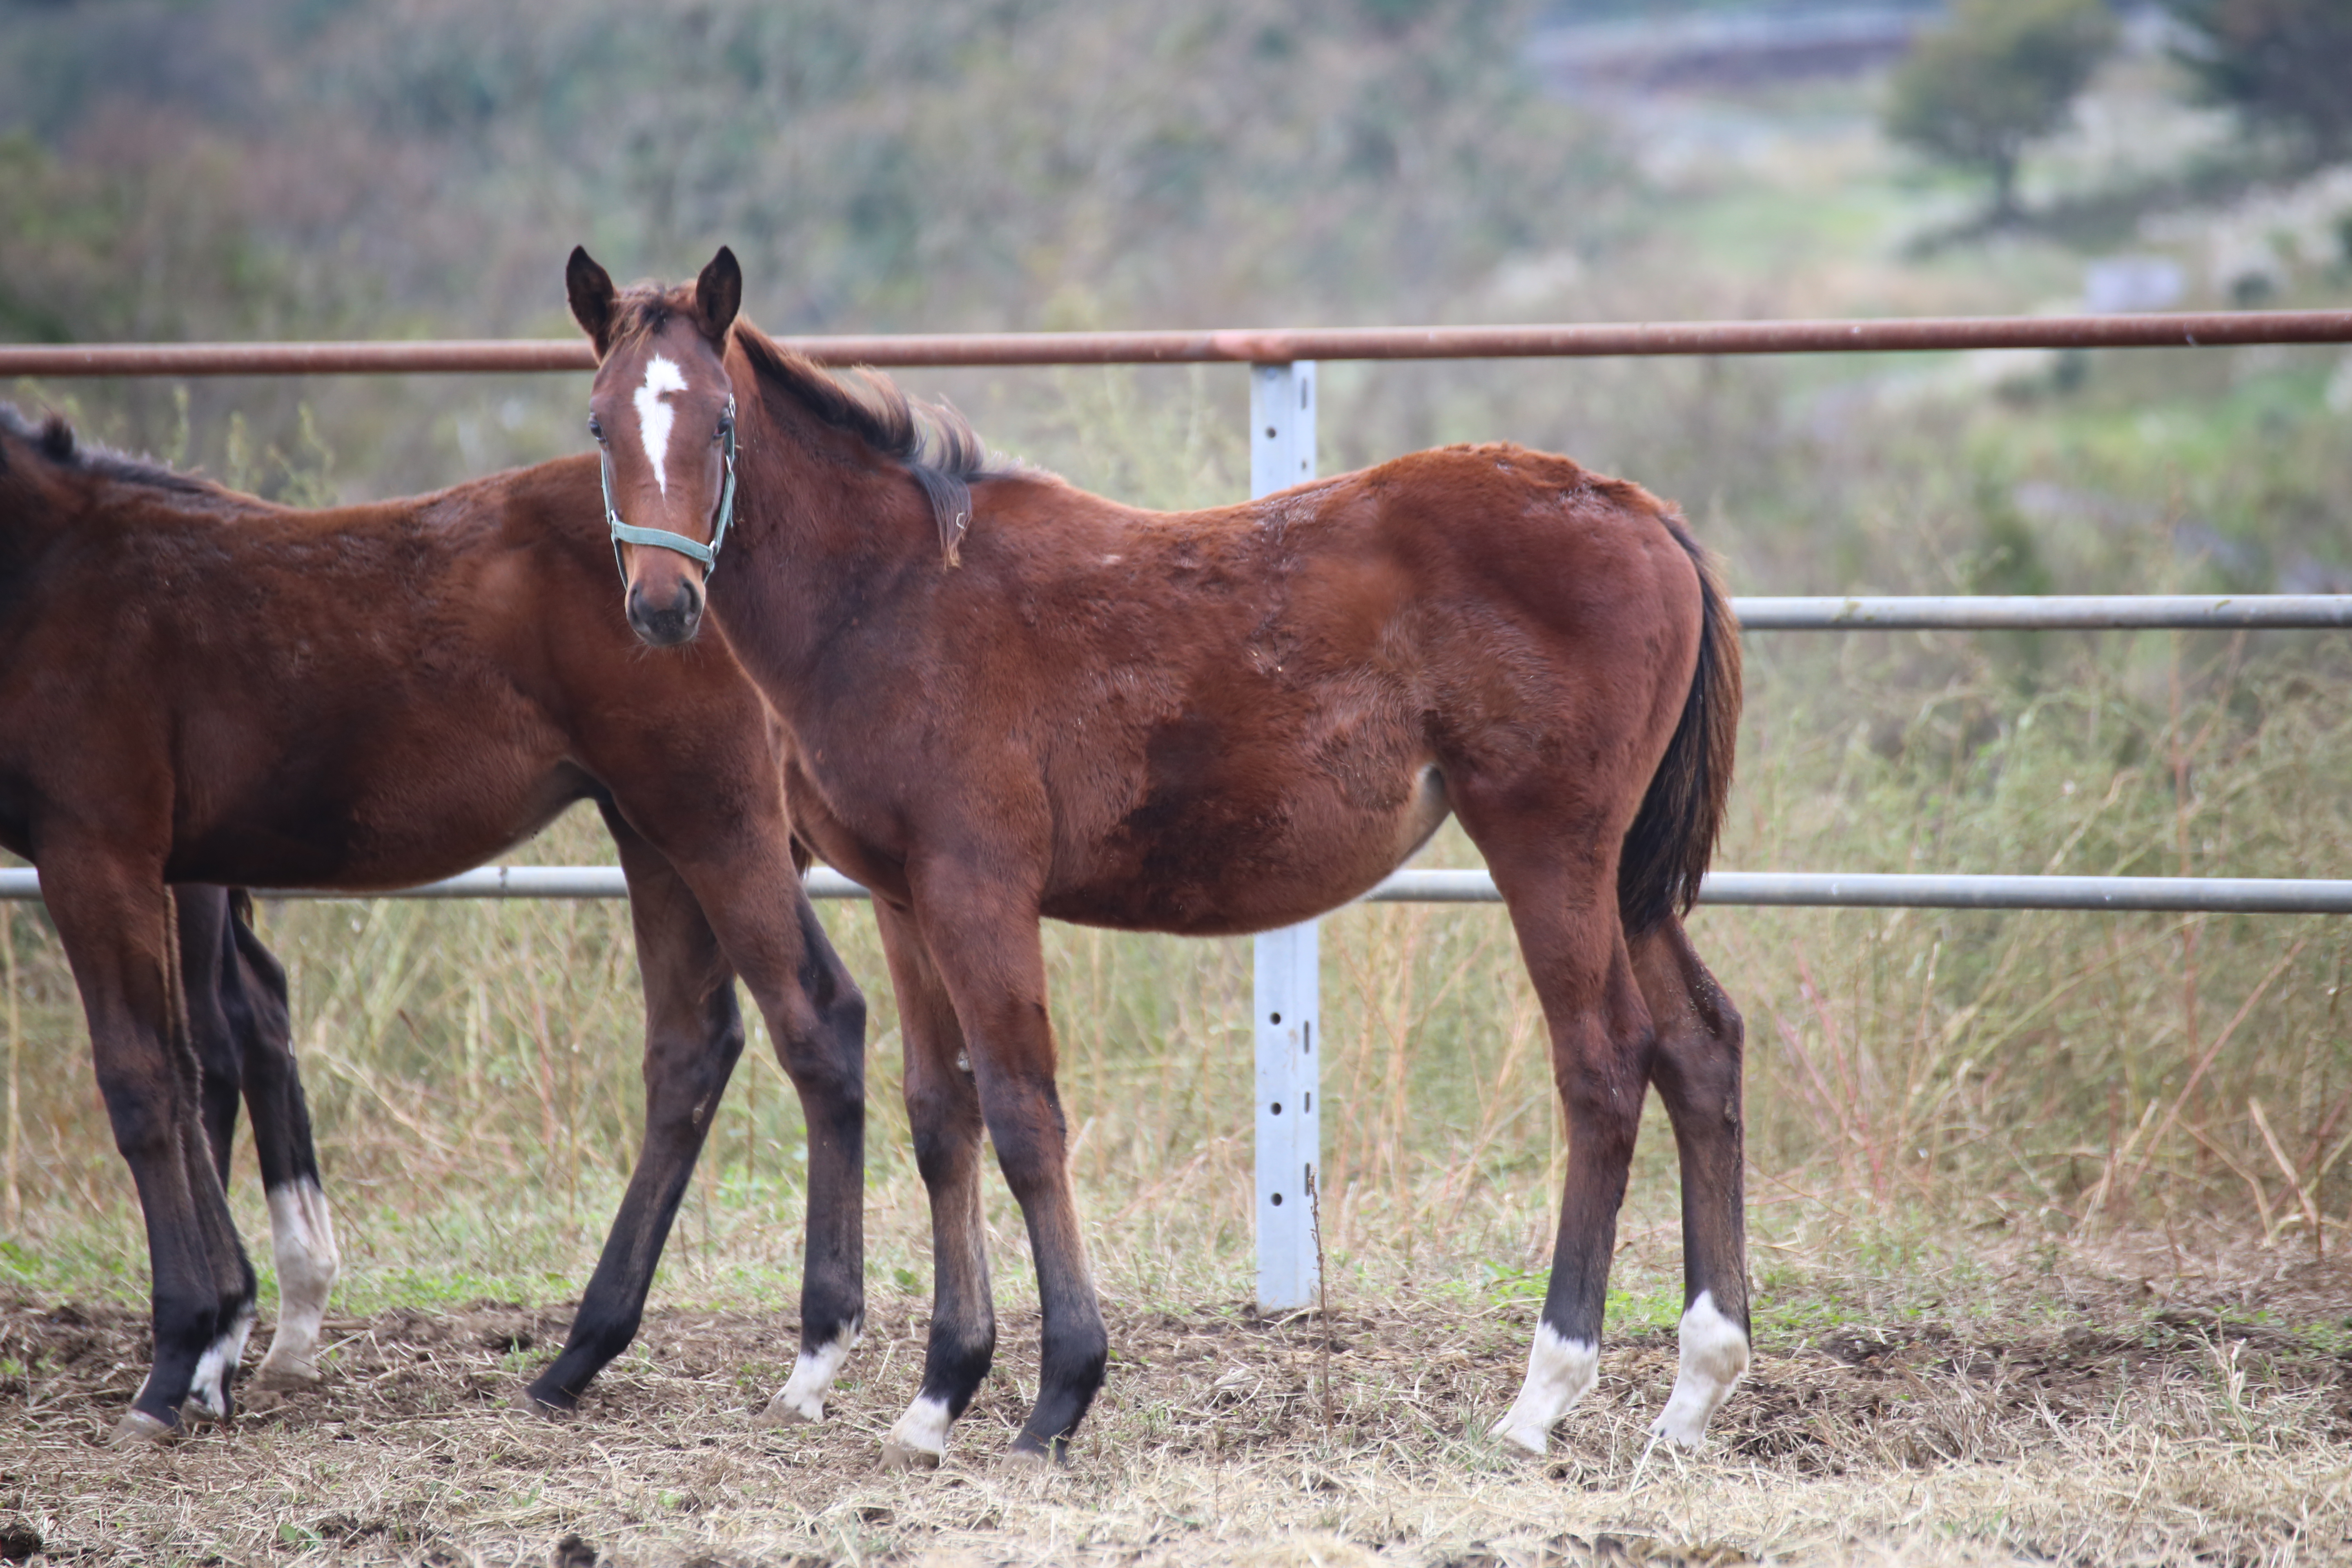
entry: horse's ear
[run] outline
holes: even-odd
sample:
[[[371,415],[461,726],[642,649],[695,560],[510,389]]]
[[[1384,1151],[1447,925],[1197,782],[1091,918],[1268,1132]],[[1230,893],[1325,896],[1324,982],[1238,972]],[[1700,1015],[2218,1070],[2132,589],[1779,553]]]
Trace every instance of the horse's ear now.
[[[566,280],[571,308],[575,319],[593,342],[600,361],[610,346],[615,290],[608,272],[582,247],[576,245],[567,263]]]
[[[704,333],[715,346],[723,348],[728,331],[740,310],[742,289],[741,271],[732,249],[723,245],[698,276],[696,288],[697,311]]]

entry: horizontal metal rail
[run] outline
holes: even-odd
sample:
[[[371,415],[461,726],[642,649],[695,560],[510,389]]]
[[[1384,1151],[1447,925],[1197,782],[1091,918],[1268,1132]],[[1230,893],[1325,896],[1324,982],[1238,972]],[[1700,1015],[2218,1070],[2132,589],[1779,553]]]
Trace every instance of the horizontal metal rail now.
[[[908,367],[1471,359],[1522,357],[1686,356],[2036,348],[2138,348],[2352,342],[2352,310],[2137,314],[1301,329],[806,336],[781,340],[821,363]],[[0,345],[0,376],[194,376],[431,373],[530,373],[593,370],[593,355],[585,340]]]
[[[1742,907],[1927,908],[1930,909],[2352,914],[2352,879],[2159,878],[2035,875],[1713,872],[1702,880],[1701,904]],[[1367,902],[1497,903],[1501,897],[1486,871],[1422,871],[1395,872],[1367,895]]]
[[[2130,595],[1743,597],[1732,601],[1744,630],[1825,630],[2221,628],[2315,629],[2352,627],[2352,595]]]
[[[1756,873],[1717,872],[1703,880],[1700,902],[1716,905],[2310,913],[2352,913],[2352,880],[1927,874]],[[2333,628],[2352,626],[2352,595],[2052,595],[2048,596],[1752,597],[1734,600],[1744,630],[1875,630],[2023,628]],[[597,899],[626,897],[626,885],[617,867],[487,867],[420,887],[369,892],[286,889],[265,896],[308,899]],[[1405,871],[1396,872],[1362,897],[1365,902],[1499,903],[1499,894],[1486,871]],[[821,866],[808,873],[807,891],[817,899],[865,899],[866,889]],[[37,873],[27,869],[0,869],[0,900],[38,899]]]
[[[1699,901],[1705,905],[1748,907],[1905,908],[2239,913],[2352,914],[2352,879],[2102,877],[2098,876],[1714,872],[1703,880]],[[502,899],[588,900],[625,898],[628,889],[618,867],[488,867],[420,887],[362,892],[310,889],[261,890],[262,897],[321,900]],[[1357,901],[1383,903],[1494,904],[1502,901],[1492,877],[1484,870],[1401,870],[1390,876]],[[830,868],[815,868],[806,877],[806,890],[814,900],[866,899],[867,889]],[[17,868],[0,871],[0,900],[33,900],[41,897],[36,871]]]

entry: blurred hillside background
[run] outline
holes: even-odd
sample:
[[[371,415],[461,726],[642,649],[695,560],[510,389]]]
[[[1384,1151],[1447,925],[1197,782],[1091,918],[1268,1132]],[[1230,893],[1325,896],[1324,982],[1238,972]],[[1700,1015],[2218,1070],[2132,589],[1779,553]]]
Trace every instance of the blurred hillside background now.
[[[958,0],[486,4],[481,0],[0,0],[0,338],[31,341],[567,335],[562,261],[583,241],[618,275],[689,276],[723,240],[745,261],[751,316],[781,333],[1974,313],[2352,304],[2347,0],[1957,0],[1956,5],[1414,0]],[[1323,471],[1446,440],[1507,438],[1570,453],[1678,500],[1743,592],[2352,591],[2352,356],[2339,347],[1324,367]],[[1760,1226],[1786,1244],[1816,1219],[1950,1203],[2031,1235],[2210,1213],[2258,1218],[2266,1241],[2340,1230],[2352,1200],[2352,1064],[2340,921],[1717,910],[1697,930],[1750,1018]],[[2345,876],[2352,860],[2352,653],[2336,635],[1751,637],[1748,717],[1727,867]],[[421,1182],[493,1205],[546,1161],[604,1184],[635,1142],[633,982],[615,910],[381,907],[272,910],[293,965],[331,1181],[398,1206],[354,1226],[356,1258],[443,1270],[458,1219],[407,1229]],[[1517,1282],[1542,1260],[1559,1152],[1538,1027],[1499,912],[1365,909],[1326,928],[1334,1247],[1390,1268],[1399,1235]],[[1162,1258],[1245,1274],[1246,947],[1055,932],[1055,982],[1086,1179],[1171,1238]],[[400,493],[583,448],[583,376],[17,384],[0,394],[71,409],[92,434],[295,502]],[[1122,498],[1166,507],[1238,500],[1247,485],[1240,368],[904,373],[914,391],[952,396],[995,445]],[[69,982],[23,910],[26,1058],[73,1064],[26,1086],[9,1158],[54,1232],[103,1213],[133,1279],[142,1254],[88,1079]],[[768,1213],[798,1135],[771,1065],[751,1066],[751,1100],[730,1100],[703,1218]],[[826,915],[876,998],[878,1203],[901,1205],[915,1268],[920,1215],[893,1101],[892,1016],[865,915]],[[572,1279],[603,1209],[566,1185],[556,1231],[492,1221],[502,1267]],[[607,856],[591,826],[571,818],[516,859]],[[1671,1237],[1669,1144],[1651,1131],[1642,1187]]]

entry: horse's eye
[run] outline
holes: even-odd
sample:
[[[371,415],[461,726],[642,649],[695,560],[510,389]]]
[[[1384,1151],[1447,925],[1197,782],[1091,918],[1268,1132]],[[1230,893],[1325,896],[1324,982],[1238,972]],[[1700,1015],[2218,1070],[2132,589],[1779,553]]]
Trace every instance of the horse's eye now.
[[[593,438],[601,443],[605,439],[599,418],[593,412],[587,419],[587,428]]]

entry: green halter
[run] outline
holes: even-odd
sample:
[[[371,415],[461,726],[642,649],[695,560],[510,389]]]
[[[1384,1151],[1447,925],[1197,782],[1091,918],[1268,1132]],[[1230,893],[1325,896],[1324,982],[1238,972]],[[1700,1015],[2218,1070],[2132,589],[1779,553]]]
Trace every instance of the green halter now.
[[[616,566],[625,584],[626,574],[621,553],[622,543],[664,548],[688,557],[704,566],[706,579],[715,569],[716,558],[732,520],[736,490],[736,436],[734,398],[730,397],[721,423],[724,478],[716,529],[708,546],[673,531],[631,525],[622,521],[613,501],[610,448],[600,442],[599,454],[605,514],[614,550]]]

